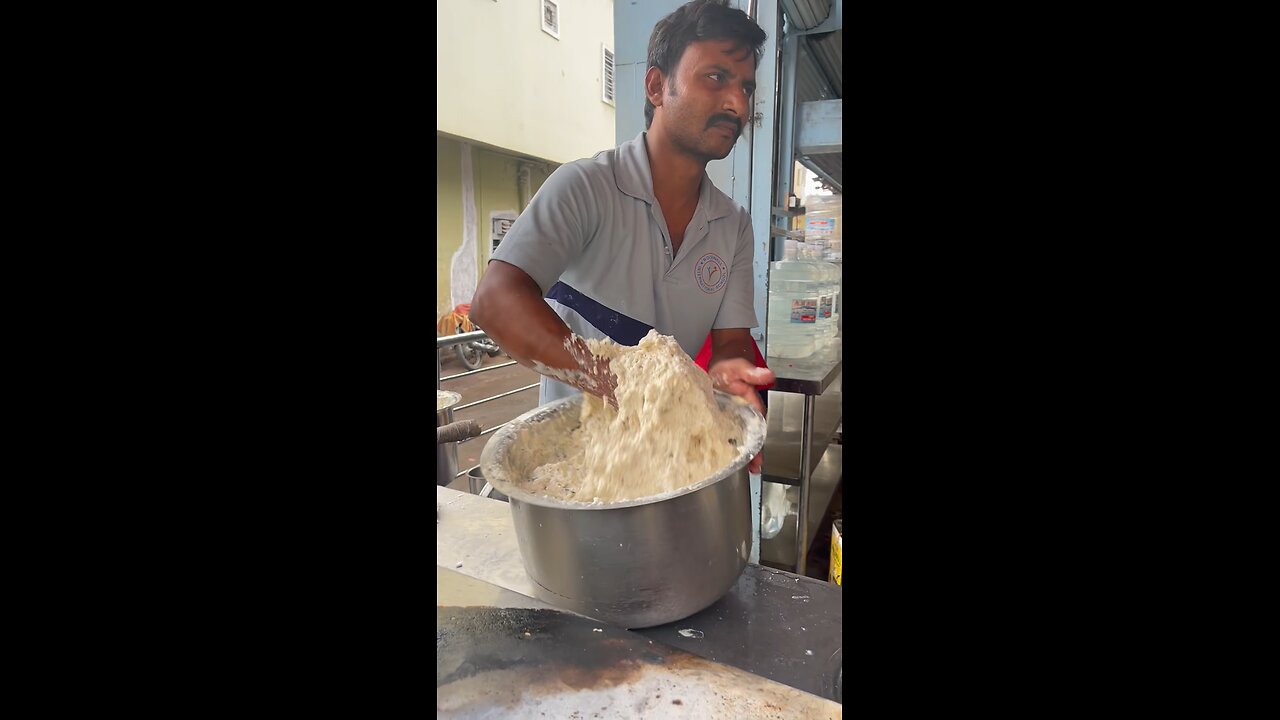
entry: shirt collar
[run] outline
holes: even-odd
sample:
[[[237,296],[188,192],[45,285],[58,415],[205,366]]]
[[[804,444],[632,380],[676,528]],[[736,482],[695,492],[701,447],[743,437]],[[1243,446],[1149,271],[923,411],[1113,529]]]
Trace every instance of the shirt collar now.
[[[641,131],[633,140],[623,143],[618,147],[615,177],[619,190],[628,195],[644,201],[652,205],[657,203],[652,189],[653,183],[651,170],[645,144],[646,131]],[[730,215],[734,208],[734,202],[713,184],[704,170],[700,187],[699,206],[705,209],[707,222]]]

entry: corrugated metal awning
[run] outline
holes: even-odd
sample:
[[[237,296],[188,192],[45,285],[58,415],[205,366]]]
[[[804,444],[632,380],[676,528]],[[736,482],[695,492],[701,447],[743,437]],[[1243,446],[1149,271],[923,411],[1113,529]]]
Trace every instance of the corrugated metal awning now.
[[[843,99],[842,59],[843,30],[839,28],[832,31],[802,35],[797,50],[796,97],[797,109],[802,103]],[[781,0],[790,31],[801,32],[818,27],[836,11],[835,0]],[[797,147],[796,160],[814,172],[835,189],[842,192],[842,155],[840,151],[804,154]],[[839,22],[842,18],[835,18],[833,22]]]
[[[842,29],[838,29],[832,32],[805,36],[806,43],[811,51],[821,72],[834,90],[836,97],[842,97]]]
[[[801,30],[807,30],[818,26],[829,16],[834,4],[832,0],[782,0],[782,5],[785,15],[794,27]]]

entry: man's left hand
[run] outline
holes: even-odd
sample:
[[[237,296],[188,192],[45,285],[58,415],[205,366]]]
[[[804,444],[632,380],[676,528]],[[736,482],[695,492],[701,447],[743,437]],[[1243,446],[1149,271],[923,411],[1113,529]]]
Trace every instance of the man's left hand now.
[[[767,368],[758,368],[744,358],[727,358],[711,365],[707,370],[714,388],[726,393],[739,396],[746,400],[762,417],[766,415],[765,407],[758,394],[756,386],[767,385],[775,381],[775,374]],[[750,473],[760,473],[762,465],[762,456],[758,454],[749,462],[748,469]]]

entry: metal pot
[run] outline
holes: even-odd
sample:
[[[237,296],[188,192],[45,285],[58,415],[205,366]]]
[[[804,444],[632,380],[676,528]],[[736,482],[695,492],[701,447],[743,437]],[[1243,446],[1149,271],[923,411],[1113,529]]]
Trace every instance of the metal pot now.
[[[506,502],[507,498],[504,494],[498,491],[490,484],[485,479],[481,467],[477,466],[467,472],[468,484],[468,492],[483,497]]]
[[[750,491],[746,464],[763,446],[766,422],[756,411],[716,391],[720,409],[738,416],[744,429],[735,461],[712,476],[678,492],[645,499],[598,505],[561,501],[529,493],[518,484],[542,461],[521,442],[522,436],[533,431],[566,433],[577,426],[582,396],[569,397],[526,413],[496,432],[481,454],[481,466],[488,482],[508,497],[523,563],[540,599],[567,610],[628,628],[651,627],[685,618],[713,604],[734,585],[747,563],[751,542]]]
[[[437,445],[437,485],[447,485],[453,481],[458,471],[457,466],[457,442],[452,442]],[[437,429],[454,421],[452,407],[461,402],[461,397],[457,392],[437,390]]]

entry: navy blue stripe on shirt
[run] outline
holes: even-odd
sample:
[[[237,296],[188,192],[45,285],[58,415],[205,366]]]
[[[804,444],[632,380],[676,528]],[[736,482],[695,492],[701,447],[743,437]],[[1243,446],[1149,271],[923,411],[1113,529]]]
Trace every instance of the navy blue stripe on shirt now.
[[[558,282],[547,292],[546,297],[574,310],[580,316],[618,344],[635,347],[648,333],[652,327],[630,317],[612,310],[563,282]],[[757,391],[763,403],[768,408],[768,391]]]
[[[547,292],[546,297],[574,310],[585,320],[618,344],[635,347],[653,327],[611,309],[562,282],[557,282]]]

